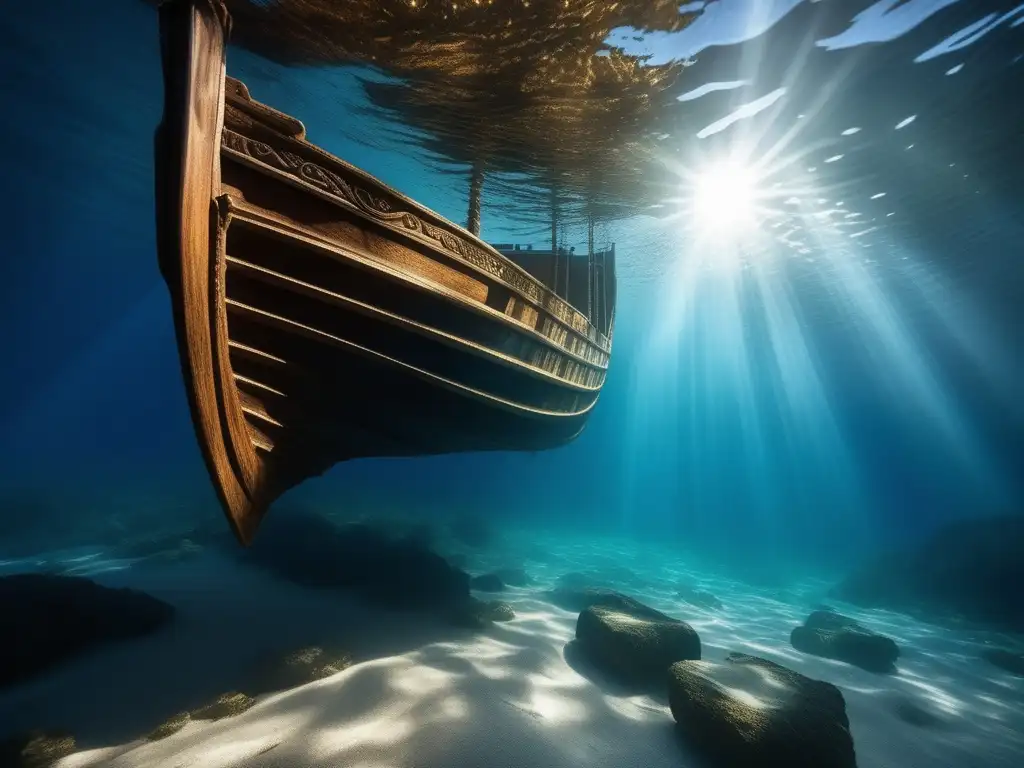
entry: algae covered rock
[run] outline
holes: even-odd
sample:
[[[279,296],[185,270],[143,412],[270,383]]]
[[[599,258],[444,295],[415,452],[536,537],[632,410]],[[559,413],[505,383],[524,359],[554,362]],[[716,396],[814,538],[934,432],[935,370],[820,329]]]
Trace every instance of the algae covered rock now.
[[[250,689],[257,693],[264,693],[292,688],[330,677],[351,666],[353,662],[352,658],[348,653],[341,651],[325,651],[322,647],[312,646],[287,654],[282,657],[267,661],[256,672],[254,686]]]
[[[452,620],[455,625],[475,629],[482,629],[494,622],[502,622],[509,621],[515,618],[515,612],[510,604],[499,601],[483,601],[471,597],[452,612]]]
[[[515,612],[510,604],[500,601],[490,601],[484,603],[484,616],[490,620],[496,622],[504,622],[513,620],[516,616]]]
[[[171,717],[148,734],[145,738],[150,741],[157,741],[166,738],[183,729],[192,719],[189,712],[181,712]]]
[[[830,683],[814,680],[773,662],[757,657],[733,653],[723,663],[684,661],[673,664],[668,672],[669,702],[677,727],[687,744],[706,759],[709,768],[737,768],[748,766],[776,766],[786,768],[856,768],[856,759],[842,692]]]
[[[45,574],[20,574],[0,578],[0,688],[25,681],[90,648],[112,642],[142,636],[155,631],[172,619],[175,610],[171,605],[139,591],[104,587],[86,578]]]
[[[199,708],[192,710],[189,714],[192,720],[217,720],[238,715],[243,713],[255,705],[255,700],[246,694],[238,692],[229,692],[219,696],[213,701]]]
[[[803,626],[795,628],[791,634],[791,643],[794,648],[802,652],[845,662],[869,671],[879,673],[892,673],[900,653],[899,648],[894,640],[865,628],[852,619],[830,611],[815,611],[808,618]]]
[[[0,766],[7,768],[47,768],[75,751],[75,740],[70,734],[45,732],[39,730],[10,737],[0,741]]]
[[[698,634],[688,624],[637,603],[639,607],[594,605],[581,612],[577,621],[576,645],[581,654],[597,668],[622,682],[641,685],[664,679],[665,672],[676,661],[701,658],[701,644]]]

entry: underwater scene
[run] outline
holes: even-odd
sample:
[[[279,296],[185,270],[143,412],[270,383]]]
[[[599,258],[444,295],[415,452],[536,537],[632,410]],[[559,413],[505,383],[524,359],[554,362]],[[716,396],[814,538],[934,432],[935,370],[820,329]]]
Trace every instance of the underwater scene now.
[[[1024,3],[994,0],[69,0],[0,3],[2,302],[0,397],[0,767],[206,768],[328,766],[351,768],[1007,768],[1024,764]]]

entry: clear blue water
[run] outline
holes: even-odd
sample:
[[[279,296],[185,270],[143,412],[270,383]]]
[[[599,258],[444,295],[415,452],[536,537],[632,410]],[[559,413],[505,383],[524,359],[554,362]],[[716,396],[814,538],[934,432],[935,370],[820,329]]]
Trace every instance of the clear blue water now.
[[[658,145],[679,181],[652,215],[610,224],[600,234],[617,244],[620,289],[614,355],[606,387],[586,432],[565,449],[533,455],[483,455],[345,463],[294,492],[294,498],[341,515],[414,516],[436,521],[461,512],[482,513],[496,530],[531,531],[555,548],[606,536],[643,560],[644,547],[677,553],[701,573],[743,578],[768,591],[801,578],[835,579],[875,552],[919,541],[948,521],[1024,510],[1024,301],[1024,5],[993,0],[762,3],[721,0],[678,35],[617,30],[611,40],[656,62],[692,58],[685,108]],[[147,531],[221,521],[197,448],[181,383],[167,293],[157,269],[154,244],[151,146],[162,103],[156,14],[139,0],[51,0],[0,7],[0,134],[2,138],[0,290],[0,557],[7,571],[47,561],[49,549],[102,560],[108,543]],[[385,119],[361,114],[357,69],[285,68],[234,48],[227,67],[257,98],[305,121],[309,138],[457,222],[465,217],[466,185],[403,149]],[[714,233],[692,207],[703,169],[732,157],[757,177],[758,225],[748,234]],[[544,224],[530,230],[502,215],[512,201],[485,199],[482,237],[493,242],[544,240]]]

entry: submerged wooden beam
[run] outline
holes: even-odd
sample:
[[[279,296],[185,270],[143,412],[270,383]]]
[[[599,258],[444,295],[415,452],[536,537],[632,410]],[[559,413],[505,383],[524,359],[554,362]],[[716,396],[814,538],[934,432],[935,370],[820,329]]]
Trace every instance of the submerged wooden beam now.
[[[481,211],[481,201],[484,179],[483,165],[479,160],[472,164],[469,200],[469,207],[467,219],[467,228],[470,233],[476,236],[480,235]]]

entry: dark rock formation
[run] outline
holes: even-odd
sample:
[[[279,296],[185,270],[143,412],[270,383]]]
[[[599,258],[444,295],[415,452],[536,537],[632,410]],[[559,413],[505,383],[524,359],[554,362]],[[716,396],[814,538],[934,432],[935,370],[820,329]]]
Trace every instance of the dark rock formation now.
[[[147,740],[154,741],[169,737],[183,728],[192,720],[218,720],[239,715],[253,707],[256,702],[254,696],[293,688],[337,674],[353,664],[350,655],[344,652],[329,652],[320,647],[307,647],[283,656],[268,658],[250,670],[250,674],[242,686],[246,692],[232,691],[221,695],[207,703],[190,711],[176,713],[145,736]]]
[[[191,719],[198,720],[217,720],[241,714],[256,705],[255,699],[243,693],[237,692],[229,692],[221,695],[213,701],[190,712]]]
[[[466,602],[460,605],[451,614],[452,622],[457,626],[475,629],[482,629],[494,622],[500,622],[509,621],[515,618],[515,612],[510,604],[499,601],[483,601],[471,598]]]
[[[696,589],[688,585],[682,585],[677,590],[677,596],[688,603],[697,607],[708,609],[720,609],[724,606],[719,599],[709,592]]]
[[[1020,596],[1019,586],[1024,581],[1024,516],[1005,516],[954,523],[941,528],[915,550],[883,556],[868,564],[836,586],[832,592],[836,597],[861,606],[897,610],[940,623],[948,623],[957,617],[1010,630],[1024,630],[1024,601]]]
[[[890,638],[876,633],[863,627],[854,620],[836,613],[827,611],[816,611],[810,615],[803,626],[795,628],[791,634],[791,642],[794,648],[802,652],[845,662],[869,671],[880,673],[889,673],[895,671],[895,664],[900,652],[897,643]]]
[[[344,651],[325,651],[322,647],[314,646],[301,649],[277,658],[269,659],[260,665],[254,672],[252,682],[244,687],[251,694],[260,694],[289,689],[332,676],[351,666],[353,662],[352,657]]]
[[[633,685],[645,685],[662,679],[671,664],[684,659],[700,659],[701,645],[697,633],[686,623],[626,598],[619,606],[592,605],[581,612],[577,622],[576,641],[577,651],[598,669],[616,680]]]
[[[69,734],[34,731],[30,733],[13,736],[0,741],[0,765],[4,768],[47,768],[75,751],[75,739]]]
[[[0,688],[24,681],[89,648],[110,642],[144,635],[155,631],[174,616],[173,607],[144,593],[127,589],[109,589],[84,578],[38,574],[21,574],[0,578]]]
[[[264,528],[251,547],[240,555],[248,562],[265,568],[281,578],[303,586],[354,590],[376,603],[399,609],[424,609],[447,608],[469,597],[469,575],[448,564],[441,556],[407,540],[393,540],[382,532],[361,524],[338,526],[317,515],[299,511],[281,510],[266,521]]]
[[[732,653],[723,664],[685,660],[674,664],[668,672],[670,708],[679,730],[687,744],[707,758],[710,766],[725,768],[744,766],[776,766],[788,768],[856,768],[855,752],[842,693],[832,684],[811,679],[780,665],[757,657]],[[757,698],[761,703],[758,707],[734,694],[736,689]]]
[[[988,649],[981,653],[981,657],[997,667],[1012,674],[1019,676],[1024,676],[1024,653],[1010,651],[1003,649]]]
[[[495,592],[504,591],[505,585],[500,576],[494,573],[480,575],[472,578],[470,584],[471,589],[480,591]]]
[[[182,712],[176,714],[169,718],[158,726],[145,737],[147,741],[157,741],[166,738],[183,729],[192,719],[189,712]]]
[[[492,621],[499,622],[512,621],[516,616],[515,612],[510,604],[500,601],[490,601],[485,604],[484,616]]]
[[[366,513],[355,515],[344,515],[300,507],[296,507],[293,511],[318,517],[338,527],[355,526],[369,528],[387,539],[397,542],[416,545],[429,550],[434,550],[438,540],[438,533],[432,523],[413,516],[390,515],[384,516],[378,514]]]

